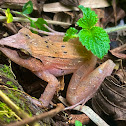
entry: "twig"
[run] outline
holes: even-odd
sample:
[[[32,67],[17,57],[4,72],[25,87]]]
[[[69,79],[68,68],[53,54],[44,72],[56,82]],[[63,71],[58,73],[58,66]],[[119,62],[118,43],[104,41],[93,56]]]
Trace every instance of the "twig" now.
[[[61,104],[57,104],[59,105],[54,109],[44,113],[42,113],[39,115],[34,116],[29,118],[27,118],[21,121],[17,122],[7,125],[5,126],[21,126],[25,124],[28,124],[32,122],[37,121],[44,118],[49,117],[51,117],[55,115],[64,109],[64,108],[63,104],[59,103]]]
[[[74,105],[64,108],[66,109],[64,110],[73,109],[79,105],[85,102],[85,99],[82,100]]]
[[[38,32],[43,34],[50,35],[61,35],[62,36],[66,34],[62,32],[48,32],[40,30],[37,29],[29,26],[26,26],[27,28]]]
[[[42,25],[50,31],[56,33],[54,32],[58,32],[49,27],[45,24]]]

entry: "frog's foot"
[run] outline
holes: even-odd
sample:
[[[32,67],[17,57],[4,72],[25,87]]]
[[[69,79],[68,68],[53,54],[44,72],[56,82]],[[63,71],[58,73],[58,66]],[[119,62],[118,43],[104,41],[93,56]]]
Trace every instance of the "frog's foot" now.
[[[34,104],[40,107],[42,107],[42,103],[37,99],[30,97],[27,98]]]

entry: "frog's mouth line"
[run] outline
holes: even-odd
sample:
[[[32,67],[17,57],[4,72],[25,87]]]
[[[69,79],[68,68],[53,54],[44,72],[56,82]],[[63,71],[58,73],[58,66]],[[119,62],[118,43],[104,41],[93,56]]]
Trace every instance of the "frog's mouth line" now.
[[[0,47],[5,48],[12,49],[10,50],[15,50],[18,54],[20,58],[26,59],[32,57],[30,53],[27,51],[21,48],[19,49],[5,45],[0,45]]]

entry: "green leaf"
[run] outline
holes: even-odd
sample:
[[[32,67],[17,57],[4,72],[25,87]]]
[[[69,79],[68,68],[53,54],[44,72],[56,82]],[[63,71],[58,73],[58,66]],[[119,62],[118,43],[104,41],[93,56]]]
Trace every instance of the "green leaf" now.
[[[5,14],[7,18],[7,23],[11,23],[13,21],[13,17],[11,13],[10,14],[10,9],[8,7],[5,13]]]
[[[79,39],[83,46],[84,45],[88,50],[92,50],[90,51],[99,58],[102,59],[105,54],[107,54],[107,53],[110,48],[110,44],[109,46],[110,41],[108,35],[101,27],[96,27],[96,26],[90,29],[91,30],[84,29],[80,30],[79,34],[77,35],[79,35]]]
[[[75,121],[75,126],[82,126],[82,123],[80,121],[76,120]]]
[[[31,20],[31,27],[35,28],[39,28],[41,30],[46,31],[50,31],[48,29],[43,26],[43,24],[46,24],[47,26],[47,22],[42,18],[38,18],[37,21]],[[31,29],[32,32],[37,34],[37,32],[32,30]]]
[[[33,9],[33,6],[32,1],[28,1],[23,7],[22,10],[23,15],[24,14],[28,14],[32,13]]]
[[[77,6],[82,10],[83,14],[83,18],[81,18],[77,21],[77,25],[80,27],[87,29],[90,29],[91,28],[97,23],[98,19],[96,14],[94,10],[93,12],[90,8],[85,8],[85,7],[81,5]]]
[[[38,18],[36,22],[35,23],[36,26],[41,30],[46,31],[50,31],[48,29],[43,26],[43,24],[49,25],[48,24],[43,18]]]
[[[78,30],[72,27],[71,27],[66,31],[65,36],[63,40],[64,41],[68,41],[69,39],[78,37],[78,35],[76,34],[78,31]]]

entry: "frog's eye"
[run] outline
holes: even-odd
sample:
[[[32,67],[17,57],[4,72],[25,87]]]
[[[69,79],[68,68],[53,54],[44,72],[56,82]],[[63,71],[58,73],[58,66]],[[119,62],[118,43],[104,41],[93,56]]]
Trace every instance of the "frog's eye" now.
[[[27,51],[23,49],[19,49],[18,51],[17,49],[17,52],[20,58],[21,57],[22,59],[26,59],[32,56],[31,55],[28,51]]]
[[[29,39],[32,38],[27,34],[23,34]]]

